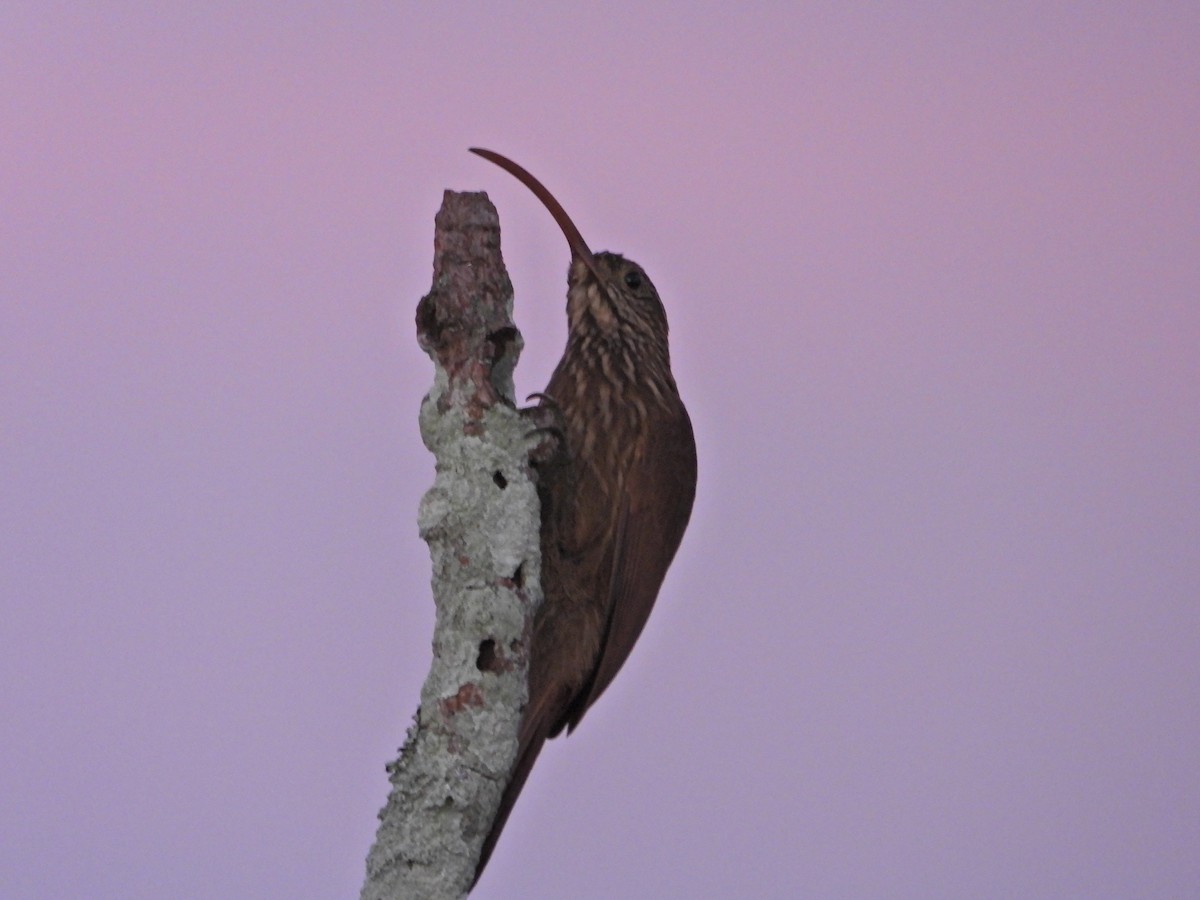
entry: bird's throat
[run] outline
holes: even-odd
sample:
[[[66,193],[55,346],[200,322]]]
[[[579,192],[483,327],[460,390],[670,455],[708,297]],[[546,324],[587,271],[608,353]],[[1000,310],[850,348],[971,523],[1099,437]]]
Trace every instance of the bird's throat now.
[[[607,292],[593,278],[589,277],[580,282],[571,284],[568,293],[567,311],[570,327],[575,333],[585,333],[589,331],[612,332],[619,324],[612,305],[612,301]]]

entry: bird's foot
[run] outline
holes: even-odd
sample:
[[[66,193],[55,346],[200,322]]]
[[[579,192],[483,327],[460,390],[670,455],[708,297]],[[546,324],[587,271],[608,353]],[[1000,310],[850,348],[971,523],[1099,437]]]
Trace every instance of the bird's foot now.
[[[538,397],[542,402],[535,406],[527,407],[521,410],[522,415],[533,427],[526,434],[526,439],[529,443],[528,456],[533,466],[543,466],[554,461],[561,455],[565,457],[566,443],[565,427],[561,411],[557,403],[545,394],[531,394],[530,398]]]

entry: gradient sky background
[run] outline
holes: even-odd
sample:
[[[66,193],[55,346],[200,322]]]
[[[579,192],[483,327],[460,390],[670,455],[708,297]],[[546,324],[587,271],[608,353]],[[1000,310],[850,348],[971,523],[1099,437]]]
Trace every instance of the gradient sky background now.
[[[416,505],[434,475],[415,418],[433,368],[414,343],[413,310],[430,285],[433,221],[444,188],[486,190],[498,207],[527,350],[516,375],[522,393],[542,388],[563,346],[566,245],[548,215],[512,177],[465,151],[487,145],[523,163],[556,193],[593,247],[627,252],[651,272],[671,315],[675,371],[696,425],[702,474],[694,520],[647,631],[621,676],[575,735],[544,752],[477,894],[478,898],[1200,896],[1200,8],[1195,4],[785,4],[732,13],[726,4],[611,4],[601,12],[380,4],[96,4],[7,2],[0,7],[0,896],[7,898],[337,898],[357,896],[392,760],[418,700],[433,631],[427,547],[416,537]]]

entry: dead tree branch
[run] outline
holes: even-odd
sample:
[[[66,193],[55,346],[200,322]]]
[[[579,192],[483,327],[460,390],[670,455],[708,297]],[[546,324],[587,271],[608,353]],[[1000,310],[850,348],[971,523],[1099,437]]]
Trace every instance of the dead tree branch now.
[[[432,664],[422,690],[420,706],[398,759],[388,767],[392,787],[367,864],[362,900],[462,897],[469,888],[482,842],[490,827],[515,756],[520,714],[526,699],[528,650],[534,612],[541,601],[538,498],[530,458],[534,423],[516,408],[512,375],[523,341],[512,320],[512,288],[500,253],[499,217],[485,194],[446,192],[435,221],[434,286],[417,306],[417,340],[435,363],[434,385],[420,407],[422,439],[436,458],[436,478],[420,505],[419,528],[431,551],[436,618]]]

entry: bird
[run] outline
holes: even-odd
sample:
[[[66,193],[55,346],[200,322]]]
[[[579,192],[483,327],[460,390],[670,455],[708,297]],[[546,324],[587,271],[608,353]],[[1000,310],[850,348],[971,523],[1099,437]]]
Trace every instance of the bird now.
[[[617,253],[592,252],[562,206],[536,178],[512,160],[484,148],[469,151],[503,168],[524,184],[545,206],[563,232],[570,251],[567,296],[568,339],[564,352],[538,402],[553,415],[561,441],[558,464],[539,469],[543,602],[535,615],[529,652],[528,697],[519,728],[517,757],[480,856],[472,886],[477,883],[545,741],[575,727],[617,675],[642,631],[691,517],[697,482],[697,459],[693,427],[671,371],[666,311],[655,287],[641,266]]]

